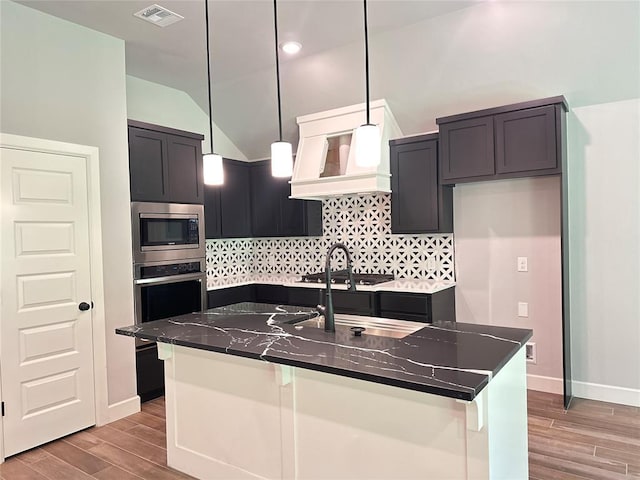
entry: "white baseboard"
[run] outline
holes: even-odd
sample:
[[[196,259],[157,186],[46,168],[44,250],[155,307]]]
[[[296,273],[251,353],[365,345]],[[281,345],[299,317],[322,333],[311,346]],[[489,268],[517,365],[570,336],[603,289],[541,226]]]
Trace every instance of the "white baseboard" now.
[[[116,403],[108,406],[108,421],[109,423],[120,419],[133,414],[140,412],[140,397],[136,395],[136,396],[130,398]]]
[[[636,389],[577,381],[572,381],[572,395],[575,397],[633,406],[640,407],[640,389]]]
[[[556,394],[563,394],[563,379],[561,378],[550,377],[528,374],[527,375],[527,389],[539,391]]]

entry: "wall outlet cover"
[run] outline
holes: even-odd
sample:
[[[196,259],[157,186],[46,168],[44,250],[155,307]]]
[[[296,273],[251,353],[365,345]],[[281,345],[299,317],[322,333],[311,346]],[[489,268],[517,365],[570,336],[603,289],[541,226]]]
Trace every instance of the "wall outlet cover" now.
[[[525,346],[525,348],[526,362],[536,364],[537,362],[537,357],[536,346],[535,342],[527,342]]]
[[[518,317],[528,317],[528,303],[526,302],[518,302]]]

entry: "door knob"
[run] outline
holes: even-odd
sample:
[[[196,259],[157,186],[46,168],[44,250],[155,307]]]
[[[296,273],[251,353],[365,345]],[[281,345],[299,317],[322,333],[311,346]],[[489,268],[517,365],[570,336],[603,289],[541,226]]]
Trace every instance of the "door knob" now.
[[[84,311],[86,311],[90,309],[91,308],[90,304],[89,304],[85,302],[81,302],[78,306],[79,310]]]

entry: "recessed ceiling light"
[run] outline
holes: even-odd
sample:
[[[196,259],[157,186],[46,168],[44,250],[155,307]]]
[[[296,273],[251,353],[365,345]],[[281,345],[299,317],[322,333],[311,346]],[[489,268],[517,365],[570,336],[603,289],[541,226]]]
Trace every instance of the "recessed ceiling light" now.
[[[299,52],[302,46],[300,43],[293,41],[289,41],[281,44],[281,47],[284,52],[291,55],[295,54]]]

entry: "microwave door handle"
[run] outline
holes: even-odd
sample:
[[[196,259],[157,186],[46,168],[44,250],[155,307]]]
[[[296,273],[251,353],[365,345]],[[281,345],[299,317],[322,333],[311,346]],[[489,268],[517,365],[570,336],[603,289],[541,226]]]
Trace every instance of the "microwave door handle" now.
[[[202,281],[205,274],[201,272],[199,273],[187,274],[179,275],[175,275],[160,277],[151,278],[139,279],[134,280],[134,285],[149,285],[163,283],[174,283],[191,280],[200,280]]]

